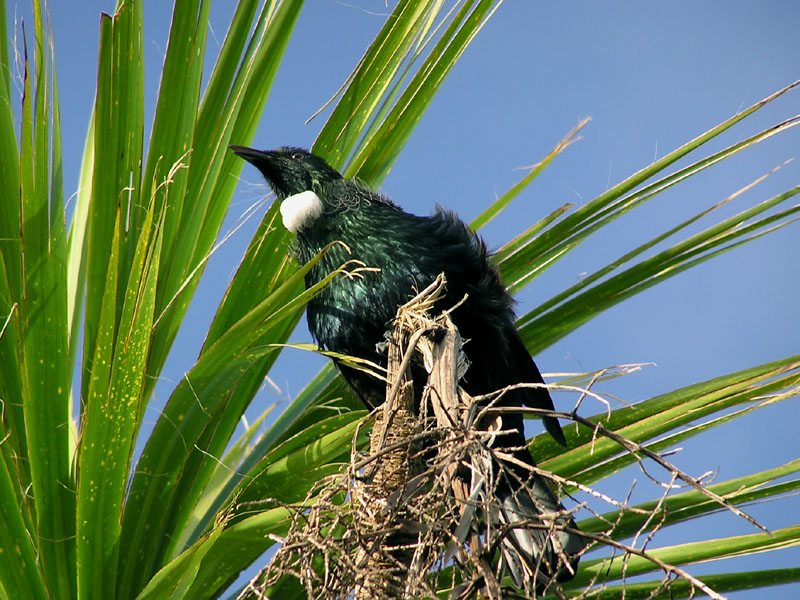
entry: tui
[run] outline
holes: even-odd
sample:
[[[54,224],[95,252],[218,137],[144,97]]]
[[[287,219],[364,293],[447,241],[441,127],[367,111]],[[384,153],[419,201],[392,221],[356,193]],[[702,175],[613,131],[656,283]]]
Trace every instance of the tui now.
[[[229,146],[235,153],[258,168],[276,195],[285,227],[297,236],[293,251],[298,261],[304,265],[334,240],[346,244],[332,246],[306,276],[306,286],[315,284],[348,260],[356,259],[379,270],[363,272],[360,278],[335,278],[307,306],[309,332],[322,347],[335,352],[365,358],[386,366],[386,356],[380,353],[381,343],[398,307],[444,272],[446,280],[446,297],[442,305],[445,309],[466,298],[450,315],[465,342],[464,351],[470,365],[461,386],[472,396],[487,394],[517,383],[544,383],[540,373],[515,328],[512,297],[506,292],[483,241],[452,212],[439,208],[429,218],[406,213],[386,197],[373,192],[359,182],[346,179],[321,158],[294,146],[265,152],[241,146]],[[500,550],[517,586],[535,571],[540,578],[555,574],[560,581],[571,579],[585,541],[579,535],[562,531],[555,534],[541,528],[512,528],[503,545],[514,545],[515,553]],[[503,467],[512,474],[496,490],[499,522],[529,519],[542,512],[557,513],[565,510],[545,481],[511,461]],[[501,414],[501,434],[493,444],[527,465],[536,465],[526,446],[522,414],[511,412]],[[373,408],[385,398],[385,384],[370,375],[344,365],[337,365],[345,378],[368,407]],[[553,410],[553,403],[546,387],[534,387],[512,390],[500,398],[499,406],[523,406]],[[557,418],[543,417],[545,429],[562,447],[567,445]],[[571,566],[565,567],[558,557],[567,554]],[[535,570],[540,556],[549,567]],[[563,517],[556,522],[574,527],[574,522]],[[514,556],[527,557],[524,567]]]

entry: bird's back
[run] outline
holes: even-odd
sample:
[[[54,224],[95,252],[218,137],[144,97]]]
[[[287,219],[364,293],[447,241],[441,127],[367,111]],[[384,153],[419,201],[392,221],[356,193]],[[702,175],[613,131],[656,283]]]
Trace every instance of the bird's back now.
[[[375,355],[374,343],[381,340],[389,322],[394,318],[398,307],[432,282],[443,271],[447,280],[447,298],[440,304],[443,310],[468,294],[468,299],[457,317],[467,329],[488,328],[498,330],[513,324],[509,298],[505,293],[493,268],[489,265],[485,246],[454,214],[440,210],[429,218],[409,214],[390,204],[372,203],[328,220],[313,232],[315,242],[302,259],[308,260],[317,251],[332,241],[341,241],[345,246],[333,247],[307,277],[307,284],[313,284],[348,260],[360,261],[367,269],[361,269],[356,277],[337,277],[309,306],[309,324],[312,333],[321,345],[335,351],[360,349]],[[365,340],[377,332],[377,339]]]
[[[339,277],[308,305],[308,320],[310,331],[320,345],[330,350],[369,359],[385,366],[385,357],[376,350],[396,313],[397,308],[444,273],[446,280],[446,294],[437,307],[444,311],[466,298],[451,316],[465,343],[464,350],[470,363],[463,386],[472,395],[486,394],[516,383],[542,383],[541,376],[516,331],[511,298],[507,293],[481,239],[452,212],[439,209],[429,218],[412,215],[375,196],[366,196],[360,205],[337,214],[334,218],[320,220],[320,225],[305,235],[315,239],[314,245],[300,235],[299,242],[307,248],[306,260],[328,243],[337,240],[347,245],[332,248],[308,276],[307,284],[313,284],[348,260],[357,260],[377,271],[362,270],[357,277]],[[526,405],[553,409],[547,389],[531,389],[506,394],[502,405]],[[380,398],[383,393],[382,385],[364,380],[360,385],[371,387]],[[521,417],[516,415],[514,425],[522,429]],[[345,373],[349,380],[363,376],[353,373]]]

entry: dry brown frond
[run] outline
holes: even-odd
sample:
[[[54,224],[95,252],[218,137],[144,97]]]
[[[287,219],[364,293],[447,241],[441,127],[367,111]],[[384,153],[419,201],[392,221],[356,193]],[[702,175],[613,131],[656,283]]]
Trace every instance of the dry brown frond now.
[[[375,421],[366,457],[353,446],[350,463],[343,473],[320,481],[294,513],[292,525],[273,558],[241,594],[240,598],[279,598],[281,581],[290,576],[303,584],[309,599],[353,598],[359,600],[437,598],[437,592],[450,589],[450,599],[538,598],[544,592],[559,598],[566,598],[557,580],[571,579],[580,554],[567,556],[559,541],[566,531],[584,538],[588,546],[602,544],[625,557],[640,556],[652,561],[663,573],[660,591],[669,587],[676,576],[711,597],[722,598],[686,571],[652,557],[644,549],[665,518],[661,502],[646,516],[632,543],[627,545],[611,538],[617,524],[609,521],[606,533],[586,533],[577,529],[571,514],[588,506],[554,511],[538,505],[534,514],[497,519],[502,510],[496,491],[500,480],[513,478],[535,498],[534,482],[546,481],[559,492],[568,485],[619,510],[620,517],[638,510],[582,485],[517,460],[507,448],[493,449],[500,422],[496,414],[515,409],[495,406],[504,389],[491,397],[472,398],[457,385],[466,368],[458,332],[446,313],[431,319],[432,305],[441,297],[445,280],[441,277],[399,310],[388,347],[387,400],[372,413]],[[632,454],[652,459],[671,473],[670,481],[683,480],[737,513],[725,500],[705,490],[699,481],[674,468],[662,457],[572,412],[534,411],[573,420],[615,441]],[[518,530],[530,531],[551,553],[541,549],[534,564],[514,541]],[[412,362],[423,361],[430,376],[417,404],[409,369]],[[599,575],[578,594],[572,589],[572,598],[589,597],[605,586]],[[512,587],[506,573],[513,568],[524,575],[522,583]],[[597,396],[589,387],[579,389],[580,397]],[[674,485],[664,485],[662,502]],[[524,482],[520,477],[521,470],[530,474]]]

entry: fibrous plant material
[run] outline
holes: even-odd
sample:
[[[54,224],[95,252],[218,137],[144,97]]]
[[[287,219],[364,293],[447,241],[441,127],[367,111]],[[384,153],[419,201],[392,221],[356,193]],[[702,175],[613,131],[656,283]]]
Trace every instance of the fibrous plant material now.
[[[460,335],[445,311],[433,319],[429,316],[445,285],[442,277],[398,310],[391,334],[387,339],[388,367],[386,401],[372,413],[374,424],[367,454],[353,446],[350,463],[342,473],[320,481],[302,504],[295,507],[293,523],[272,560],[243,591],[239,598],[278,598],[290,578],[304,585],[308,599],[436,598],[445,589],[452,600],[472,598],[537,598],[546,593],[564,599],[561,583],[572,578],[583,550],[567,553],[561,542],[565,532],[580,536],[586,544],[603,544],[624,557],[643,557],[664,573],[658,590],[667,590],[678,580],[714,598],[722,597],[683,569],[660,560],[645,550],[664,519],[659,503],[648,515],[631,545],[614,539],[615,522],[608,522],[607,532],[581,532],[557,500],[565,486],[582,491],[597,500],[612,504],[623,515],[642,511],[537,467],[519,464],[507,448],[495,449],[493,442],[502,434],[496,414],[510,409],[496,404],[505,391],[473,399],[457,385],[469,368],[461,351]],[[669,483],[660,482],[664,499],[681,479],[729,509],[733,508],[658,455],[575,413],[526,410],[574,421],[619,444],[628,453],[647,456],[670,473]],[[514,477],[535,504],[527,514],[516,513],[498,500],[498,488]],[[581,598],[605,588],[601,574],[594,575],[581,590],[570,589],[570,596]],[[411,365],[424,365],[428,377],[420,393],[415,394]],[[543,481],[560,493],[543,498]],[[524,548],[525,539],[534,539],[537,549]],[[587,388],[580,395],[601,398]]]
[[[407,370],[401,370],[402,359],[400,334],[396,329],[388,346],[387,401],[376,412],[370,443],[370,456],[376,457],[365,469],[362,477],[354,483],[352,495],[354,525],[367,537],[375,540],[370,547],[360,547],[356,554],[356,587],[354,595],[357,600],[369,600],[382,597],[401,597],[416,542],[415,534],[402,526],[409,516],[403,505],[396,504],[395,497],[405,491],[408,482],[422,472],[422,461],[419,456],[420,443],[415,441],[421,428],[415,411],[413,382]]]
[[[296,577],[306,587],[309,598],[410,598],[433,597],[442,586],[452,588],[454,597],[473,597],[479,592],[491,598],[502,598],[501,581],[509,565],[495,556],[503,545],[505,557],[516,551],[513,537],[515,528],[538,528],[546,538],[570,519],[568,515],[544,514],[497,518],[503,507],[496,504],[494,490],[501,477],[501,463],[490,446],[500,432],[490,427],[481,431],[476,425],[481,407],[457,385],[467,368],[461,349],[461,340],[446,311],[435,319],[428,316],[434,304],[441,296],[445,283],[442,277],[400,308],[387,344],[388,368],[386,402],[375,411],[369,453],[366,457],[353,450],[351,463],[344,473],[320,482],[304,505],[312,508],[297,511],[293,525],[273,559],[245,591],[242,597],[270,597],[283,576]],[[528,571],[521,591],[531,596],[553,582],[552,570],[541,553],[542,564]],[[410,365],[423,363],[429,376],[421,394],[415,395]],[[525,564],[524,555],[516,562]]]

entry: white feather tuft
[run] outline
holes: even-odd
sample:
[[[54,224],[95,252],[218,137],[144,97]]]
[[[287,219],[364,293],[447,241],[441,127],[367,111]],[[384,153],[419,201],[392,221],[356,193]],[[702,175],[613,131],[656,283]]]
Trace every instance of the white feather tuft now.
[[[316,219],[320,216],[323,210],[323,205],[320,199],[316,193],[310,190],[307,190],[302,192],[288,197],[284,199],[280,206],[280,210],[284,226],[292,233],[296,233],[300,230],[311,226]]]

